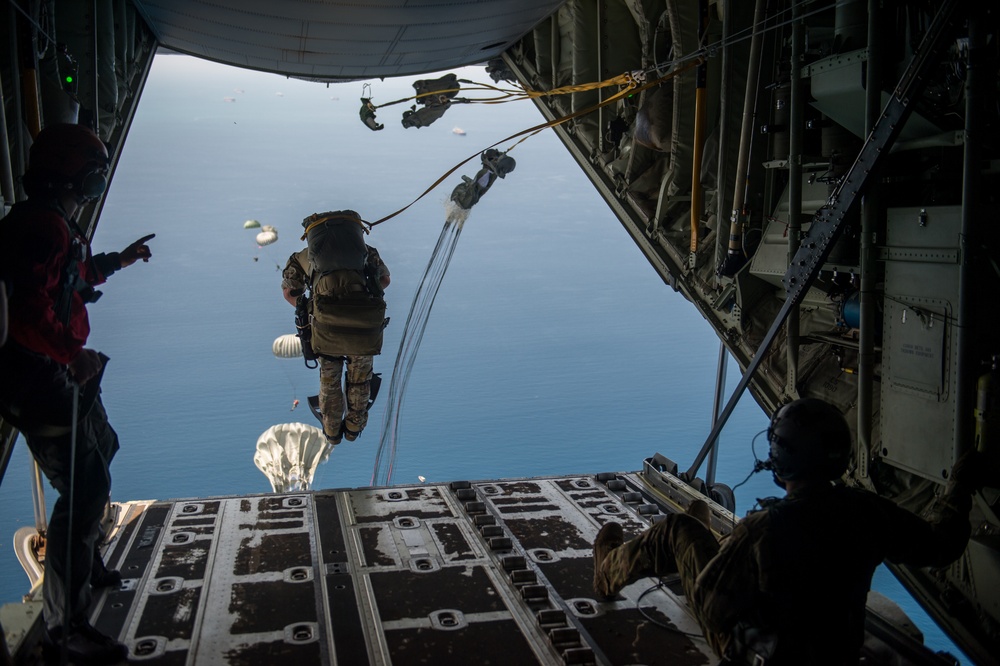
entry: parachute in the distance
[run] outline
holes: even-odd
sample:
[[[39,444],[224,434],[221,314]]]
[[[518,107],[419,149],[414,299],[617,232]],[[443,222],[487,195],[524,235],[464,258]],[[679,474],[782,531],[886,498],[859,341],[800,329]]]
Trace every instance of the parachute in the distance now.
[[[290,492],[308,490],[318,465],[326,460],[333,448],[328,442],[320,428],[300,423],[288,423],[272,426],[262,433],[257,442],[254,463],[267,477],[271,484],[274,492]]]
[[[256,236],[257,245],[261,247],[272,244],[278,240],[278,235],[276,230],[273,226],[267,225],[261,225],[261,231]]]
[[[302,357],[302,348],[300,338],[294,334],[284,334],[275,339],[272,345],[272,350],[275,357],[282,358],[297,358]]]
[[[249,219],[244,222],[243,229],[249,229],[260,228],[261,226],[260,222],[253,219]]]

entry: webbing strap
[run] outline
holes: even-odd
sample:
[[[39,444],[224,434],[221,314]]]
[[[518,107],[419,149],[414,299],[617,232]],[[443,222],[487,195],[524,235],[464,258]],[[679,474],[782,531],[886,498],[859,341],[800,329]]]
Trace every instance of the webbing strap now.
[[[668,74],[642,85],[638,85],[638,81],[629,74],[625,74],[620,77],[627,86],[605,100],[592,106],[551,121],[540,124],[515,133],[488,146],[483,150],[487,150],[518,137],[523,137],[516,145],[527,138],[545,129],[557,126],[576,118],[593,112],[629,94],[634,94],[644,91],[699,65],[704,59],[699,57],[673,70]],[[429,193],[454,172],[474,158],[479,156],[483,151],[479,151],[471,155],[454,166],[440,177],[420,195],[404,207],[376,221],[371,223],[371,228],[400,214]],[[568,86],[559,90],[566,90],[575,87]]]

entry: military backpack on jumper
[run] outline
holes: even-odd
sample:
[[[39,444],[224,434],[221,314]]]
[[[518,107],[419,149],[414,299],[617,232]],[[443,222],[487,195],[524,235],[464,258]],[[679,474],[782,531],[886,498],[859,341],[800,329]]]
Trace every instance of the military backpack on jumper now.
[[[377,355],[381,353],[383,333],[388,321],[385,317],[386,306],[376,273],[369,264],[369,256],[364,239],[364,227],[360,217],[353,211],[345,210],[314,214],[303,221],[308,241],[307,251],[311,297],[309,308],[312,332],[311,345],[316,353],[324,356]]]

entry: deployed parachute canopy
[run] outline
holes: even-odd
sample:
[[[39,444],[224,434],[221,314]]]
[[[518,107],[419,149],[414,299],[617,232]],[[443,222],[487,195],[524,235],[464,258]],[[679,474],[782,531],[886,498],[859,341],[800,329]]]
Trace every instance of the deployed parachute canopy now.
[[[256,242],[261,247],[272,244],[278,240],[278,235],[276,230],[273,226],[267,225],[261,225],[261,232],[256,235]]]
[[[244,222],[243,228],[246,229],[260,228],[261,226],[260,222],[256,220],[250,219]]]
[[[267,429],[258,439],[253,463],[266,475],[275,493],[309,490],[315,471],[319,464],[327,460],[332,449],[321,429],[301,423],[277,424]]]
[[[275,339],[272,345],[272,350],[275,357],[282,358],[297,358],[302,357],[302,347],[300,338],[295,334],[285,334]]]

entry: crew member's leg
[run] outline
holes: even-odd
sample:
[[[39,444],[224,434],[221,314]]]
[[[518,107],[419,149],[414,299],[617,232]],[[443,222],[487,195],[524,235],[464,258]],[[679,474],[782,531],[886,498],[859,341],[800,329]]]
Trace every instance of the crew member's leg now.
[[[347,413],[345,419],[344,437],[350,441],[356,440],[368,422],[368,404],[370,396],[373,360],[373,356],[349,356],[347,360],[346,378],[347,400]]]
[[[342,377],[345,357],[331,357],[320,356],[319,361],[320,381],[319,406],[323,416],[323,426],[324,432],[330,442],[336,444],[341,441],[344,410],[344,394],[342,386]]]
[[[56,650],[63,639],[67,642],[70,658],[96,662],[113,661],[125,657],[127,649],[116,641],[97,632],[89,625],[88,612],[92,597],[90,577],[99,525],[110,490],[110,475],[105,454],[107,442],[100,442],[111,430],[103,407],[99,400],[78,427],[75,462],[72,467],[73,485],[72,517],[70,515],[71,447],[70,436],[27,438],[29,449],[59,495],[54,505],[48,528],[43,589],[43,612],[49,639],[48,647]],[[67,597],[69,601],[69,618],[66,622]]]
[[[686,514],[669,514],[661,521],[631,540],[623,542],[622,527],[616,523],[609,523],[603,526],[595,542],[594,551],[595,564],[594,591],[601,597],[612,598],[625,586],[646,576],[661,576],[679,572],[686,594],[692,588],[699,572],[718,551],[718,543],[702,518]],[[703,509],[699,507],[694,510],[700,513]]]
[[[120,571],[107,569],[100,549],[106,537],[103,524],[107,517],[110,500],[110,493],[105,501],[97,527],[97,536],[95,540],[94,555],[91,576],[91,584],[93,588],[118,587],[122,581]],[[102,416],[88,421],[93,429],[93,438],[101,454],[109,467],[120,446],[118,435],[109,423],[100,397],[93,408],[101,410]]]

